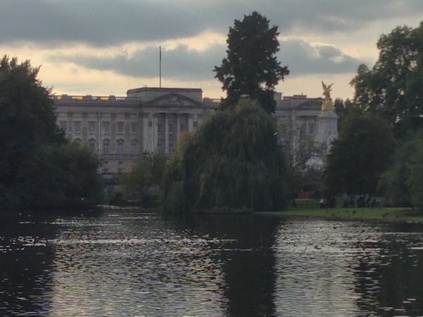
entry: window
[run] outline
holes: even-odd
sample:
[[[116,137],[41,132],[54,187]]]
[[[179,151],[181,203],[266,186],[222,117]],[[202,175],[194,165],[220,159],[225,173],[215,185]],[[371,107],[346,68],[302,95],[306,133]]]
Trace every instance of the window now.
[[[137,142],[135,141],[131,143],[131,154],[133,155],[137,155],[138,153],[137,146]]]
[[[118,140],[117,143],[117,154],[121,155],[124,154],[124,140]]]
[[[80,133],[81,131],[81,121],[74,121],[74,132],[76,133]]]
[[[137,132],[137,124],[136,122],[132,122],[131,125],[131,132],[132,134],[136,134]]]
[[[105,121],[107,122],[102,122],[103,132],[103,133],[108,134],[110,130],[110,122],[109,122]]]
[[[94,134],[96,129],[96,122],[94,121],[90,121],[88,122],[89,128],[89,132],[90,134]]]
[[[185,123],[181,123],[180,126],[180,131],[182,132],[186,131],[186,127]]]
[[[61,129],[65,132],[67,132],[67,121],[59,121],[59,125]]]
[[[119,134],[123,134],[123,132],[124,122],[117,122],[117,131]]]
[[[110,143],[108,139],[107,139],[103,141],[103,154],[109,154],[109,145]]]
[[[309,123],[308,128],[308,134],[311,135],[315,134],[315,124],[313,123]]]
[[[89,144],[89,148],[91,151],[95,151],[95,145],[96,143],[94,139],[89,139],[88,144]]]
[[[306,134],[306,125],[303,123],[300,128],[300,136],[305,136]]]
[[[160,123],[159,122],[157,131],[160,132],[162,131],[162,124]]]
[[[198,122],[196,121],[193,122],[193,127],[194,129],[197,128]]]
[[[152,127],[152,121],[149,121],[148,124],[149,127]]]

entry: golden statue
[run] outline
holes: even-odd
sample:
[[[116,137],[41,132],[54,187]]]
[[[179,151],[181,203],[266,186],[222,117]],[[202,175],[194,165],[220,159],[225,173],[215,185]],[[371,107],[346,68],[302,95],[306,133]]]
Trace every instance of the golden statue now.
[[[325,100],[323,103],[321,108],[321,112],[325,112],[330,109],[335,110],[335,108],[330,95],[332,85],[334,84],[326,85],[322,80],[323,93]]]

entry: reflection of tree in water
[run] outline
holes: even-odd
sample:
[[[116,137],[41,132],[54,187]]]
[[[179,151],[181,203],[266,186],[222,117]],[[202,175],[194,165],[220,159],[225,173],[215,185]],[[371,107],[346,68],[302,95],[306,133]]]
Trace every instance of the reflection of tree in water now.
[[[275,242],[275,234],[280,221],[273,218],[238,215],[234,216],[220,215],[216,216],[186,217],[178,222],[172,221],[172,226],[179,222],[178,229],[188,228],[198,230],[202,235],[207,234],[213,237],[224,237],[229,240],[223,245],[216,261],[221,262],[226,284],[224,294],[228,301],[227,316],[275,316],[274,294],[275,288],[275,259],[273,247]]]
[[[227,287],[226,294],[230,303],[228,310],[230,316],[275,316],[275,310],[274,296],[275,288],[275,259],[273,247],[275,240],[275,235],[279,222],[274,219],[262,217],[251,217],[241,226],[237,226],[238,246],[241,249],[246,249],[252,251],[240,252],[227,252],[223,251],[223,255],[228,257],[224,270],[226,274]]]
[[[382,316],[406,315],[413,316],[422,312],[423,304],[421,300],[423,297],[423,271],[420,269],[423,264],[423,255],[421,251],[409,249],[416,244],[422,244],[420,235],[407,234],[403,234],[405,227],[393,229],[400,232],[396,234],[382,235],[379,242],[363,242],[356,246],[362,248],[365,252],[357,256],[352,267],[355,278],[356,276],[355,291],[360,297],[357,301],[360,311],[372,313]],[[415,230],[407,226],[406,231]]]
[[[0,247],[1,251],[0,262],[1,271],[0,276],[0,316],[7,316],[30,314],[28,313],[43,315],[48,311],[51,302],[52,270],[53,251],[51,246],[44,246],[42,243],[36,244],[41,239],[49,238],[46,226],[41,223],[32,224],[32,219],[29,218],[19,224],[17,218],[1,219],[0,226]],[[25,222],[29,220],[27,224]]]

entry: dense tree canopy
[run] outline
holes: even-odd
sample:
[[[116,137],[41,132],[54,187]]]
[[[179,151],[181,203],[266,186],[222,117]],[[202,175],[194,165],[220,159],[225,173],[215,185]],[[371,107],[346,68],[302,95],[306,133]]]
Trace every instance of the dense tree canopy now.
[[[415,138],[416,149],[411,157],[410,172],[409,177],[407,180],[407,184],[410,191],[411,200],[414,207],[419,210],[423,212],[423,135],[420,131],[420,134]]]
[[[120,178],[119,183],[123,185],[127,194],[134,194],[134,198],[138,200],[143,205],[149,204],[148,199],[152,196],[148,194],[155,186],[157,191],[162,184],[163,175],[166,165],[167,158],[165,155],[158,153],[147,153],[138,159],[130,172],[123,174]]]
[[[380,114],[392,124],[396,125],[396,132],[400,135],[404,135],[407,130],[423,126],[423,54],[423,22],[415,29],[405,26],[397,27],[390,34],[381,36],[377,44],[378,49],[380,50],[379,57],[371,70],[365,65],[360,65],[356,76],[351,82],[355,89],[354,101],[364,109]]]
[[[363,115],[359,113],[351,113],[346,117],[342,123],[338,139],[334,141],[329,154],[328,153],[325,174],[325,181],[328,191],[333,194],[345,192],[351,194],[374,194],[376,190],[378,181],[381,173],[385,171],[390,164],[394,150],[395,142],[391,128],[384,120],[377,116],[369,113]]]
[[[227,41],[227,57],[223,59],[221,66],[214,67],[215,77],[223,84],[222,89],[227,92],[227,97],[223,104],[223,108],[234,107],[242,96],[248,96],[249,98],[258,100],[261,106],[268,112],[274,112],[276,104],[273,97],[275,87],[285,76],[289,74],[287,67],[281,67],[275,55],[279,51],[278,30],[277,26],[269,27],[269,20],[254,11],[251,15],[245,16],[242,21],[235,20],[234,26],[230,28]]]
[[[95,201],[98,197],[100,180],[96,171],[100,161],[90,153],[67,143],[63,133],[57,126],[53,102],[49,97],[50,91],[42,86],[37,77],[39,69],[31,67],[29,60],[19,64],[17,58],[10,59],[5,55],[0,63],[0,209],[13,208],[51,206],[60,206],[87,198],[87,201]]]
[[[413,206],[423,211],[423,132],[419,131],[413,135],[409,135],[402,145],[397,148],[394,160],[388,170],[383,173],[379,183],[379,188],[386,198],[387,202],[391,205],[396,206],[406,207]]]
[[[193,135],[188,135],[179,142],[177,149],[169,164],[164,177],[164,210],[168,212],[182,212],[219,208],[258,210],[280,210],[284,207],[286,202],[285,165],[282,150],[277,144],[275,120],[256,103],[248,99],[242,99],[233,111],[218,111],[208,120]]]

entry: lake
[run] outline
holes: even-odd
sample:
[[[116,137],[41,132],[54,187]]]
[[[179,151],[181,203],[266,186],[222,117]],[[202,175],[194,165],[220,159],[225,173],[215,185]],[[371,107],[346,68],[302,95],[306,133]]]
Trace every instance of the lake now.
[[[9,316],[258,316],[423,316],[423,226],[415,224],[287,218],[251,215],[226,215],[178,217],[163,217],[155,213],[131,209],[104,209],[77,216],[21,216],[13,218],[0,218],[0,316]]]

